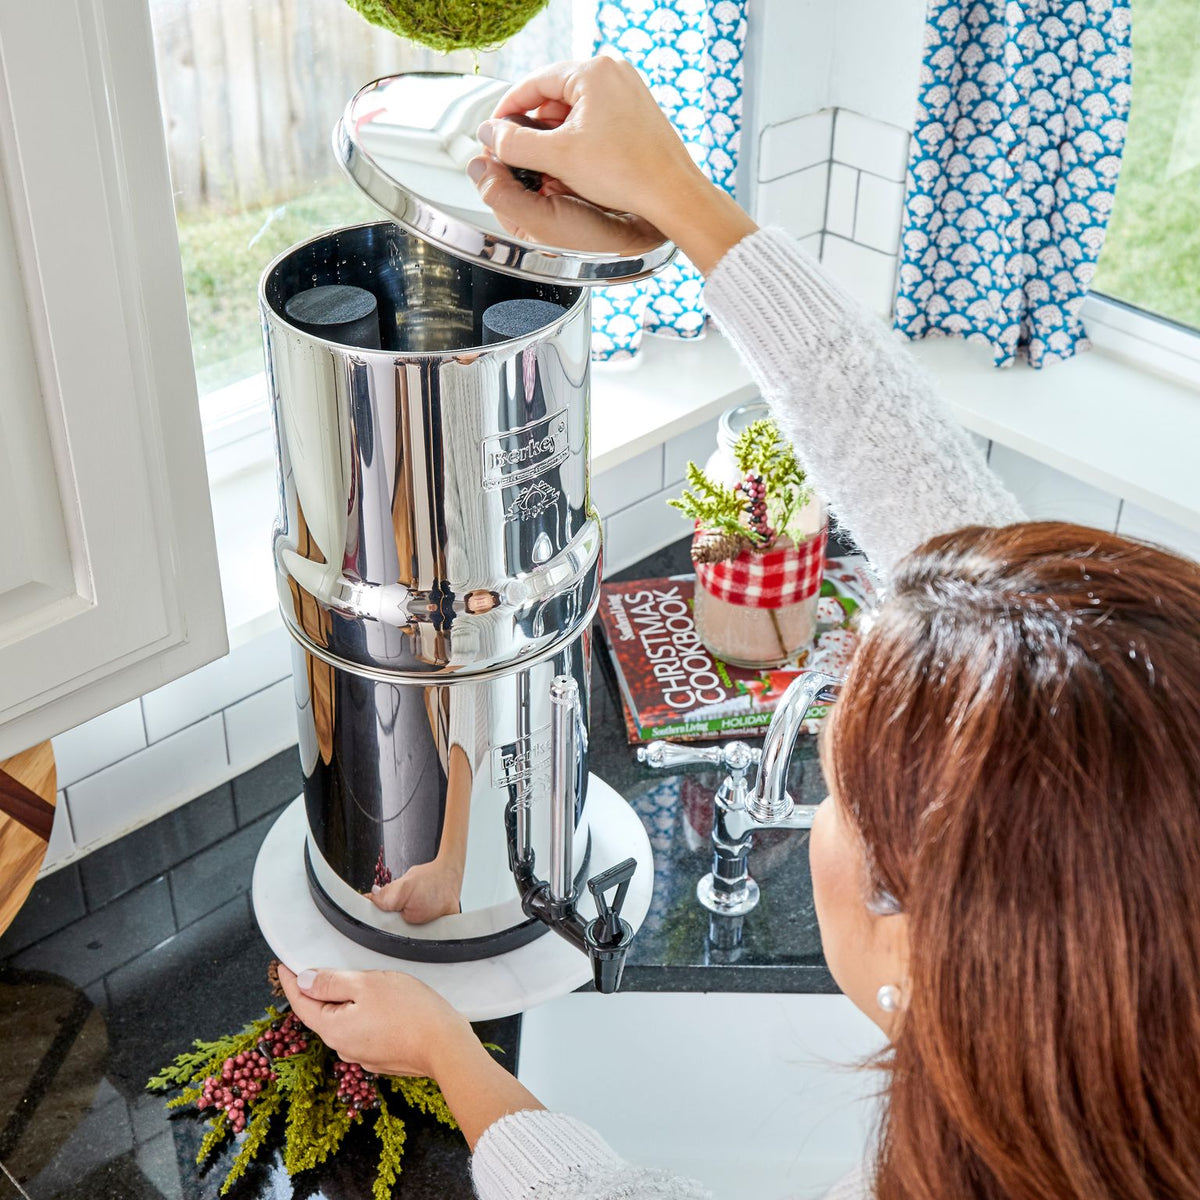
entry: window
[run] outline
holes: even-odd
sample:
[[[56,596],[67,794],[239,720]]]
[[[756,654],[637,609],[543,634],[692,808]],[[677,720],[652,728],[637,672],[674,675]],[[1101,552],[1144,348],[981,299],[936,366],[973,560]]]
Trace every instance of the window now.
[[[1187,327],[1200,330],[1200,127],[1200,7],[1195,0],[1133,0],[1133,102],[1128,138],[1110,227],[1092,290]]]
[[[150,0],[161,103],[166,130],[196,372],[206,436],[263,408],[262,353],[256,286],[264,266],[289,246],[327,227],[379,219],[380,213],[341,173],[331,151],[331,130],[349,98],[367,81],[403,70],[473,70],[477,58],[468,52],[438,55],[369,24],[339,0]],[[511,79],[535,67],[579,52],[571,41],[581,0],[556,0],[498,52],[478,55],[479,71]]]

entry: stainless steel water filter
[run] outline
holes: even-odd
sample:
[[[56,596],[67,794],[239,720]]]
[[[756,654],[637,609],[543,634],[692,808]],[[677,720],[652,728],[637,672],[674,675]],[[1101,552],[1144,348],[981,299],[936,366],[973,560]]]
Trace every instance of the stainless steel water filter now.
[[[619,913],[636,863],[630,857],[587,881],[597,914],[586,918],[577,905],[590,854],[586,823],[589,627],[599,599],[601,530],[589,503],[589,285],[641,279],[671,260],[675,248],[666,242],[629,252],[580,253],[529,243],[501,228],[468,179],[465,164],[481,149],[473,134],[507,88],[501,80],[445,73],[411,73],[374,81],[352,98],[334,132],[334,153],[349,176],[393,219],[330,231],[290,249],[265,270],[260,295],[280,494],[274,553],[281,611],[292,640],[307,823],[305,863],[311,895],[331,924],[363,945],[396,957],[445,962],[487,957],[518,947],[551,927],[590,957],[598,989],[616,990],[632,932]]]
[[[585,289],[523,281],[463,262],[386,222],[333,231],[291,249],[266,270],[261,297],[281,493],[274,547],[281,610],[294,642],[295,680],[309,825],[308,867],[314,894],[332,922],[364,943],[400,956],[443,959],[496,953],[537,935],[543,928],[523,913],[508,858],[504,818],[509,800],[517,803],[525,839],[539,861],[549,861],[551,683],[562,675],[577,681],[580,727],[586,729],[590,623],[598,598],[601,527],[588,506],[588,294]],[[334,283],[366,289],[377,298],[381,325],[379,351],[323,340],[289,322],[284,306],[297,292]],[[494,303],[525,298],[551,302],[559,319],[523,337],[483,345],[482,314]],[[382,913],[362,897],[373,885],[404,877],[412,882],[404,914]],[[577,747],[576,823],[586,798],[586,740]],[[569,868],[573,878],[583,871],[588,843],[581,838]]]

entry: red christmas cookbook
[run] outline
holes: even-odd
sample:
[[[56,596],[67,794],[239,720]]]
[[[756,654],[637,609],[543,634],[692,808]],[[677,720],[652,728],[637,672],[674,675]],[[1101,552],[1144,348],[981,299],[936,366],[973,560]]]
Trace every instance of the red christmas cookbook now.
[[[628,739],[633,744],[658,738],[701,741],[762,734],[769,722],[777,702],[800,669],[810,665],[812,649],[803,653],[794,666],[773,670],[756,670],[729,665],[711,655],[698,640],[692,615],[693,577],[680,577],[602,584],[600,614],[601,627],[622,696]],[[848,662],[854,635],[845,625],[859,605],[855,599],[831,588],[828,582],[822,594],[834,600],[834,611],[839,614],[818,641],[817,657],[834,654]],[[809,719],[819,719],[825,710],[814,708]]]

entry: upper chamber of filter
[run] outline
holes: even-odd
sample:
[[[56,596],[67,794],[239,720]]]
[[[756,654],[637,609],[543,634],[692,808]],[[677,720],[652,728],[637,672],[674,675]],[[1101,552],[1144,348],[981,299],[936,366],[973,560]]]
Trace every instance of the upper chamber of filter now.
[[[586,289],[516,278],[459,259],[386,222],[331,231],[289,250],[266,270],[261,287],[269,382],[279,448],[281,512],[274,541],[280,608],[293,635],[315,658],[375,677],[415,680],[494,673],[535,661],[578,633],[594,611],[599,585],[600,528],[588,502],[588,414],[590,311]],[[375,298],[380,347],[346,344],[313,333],[311,306],[303,306],[305,321],[289,316],[289,301],[326,286],[361,289]],[[549,323],[520,334],[529,317]]]
[[[268,267],[262,279],[261,300],[282,322],[317,336],[313,326],[297,322],[288,311],[289,303],[315,289],[341,285],[364,290],[375,298],[379,322],[379,349],[396,354],[459,354],[495,341],[484,328],[484,314],[492,305],[523,300],[546,302],[564,310],[556,314],[546,309],[547,316],[556,320],[587,303],[584,288],[520,279],[456,257],[388,221],[334,230],[291,248]]]

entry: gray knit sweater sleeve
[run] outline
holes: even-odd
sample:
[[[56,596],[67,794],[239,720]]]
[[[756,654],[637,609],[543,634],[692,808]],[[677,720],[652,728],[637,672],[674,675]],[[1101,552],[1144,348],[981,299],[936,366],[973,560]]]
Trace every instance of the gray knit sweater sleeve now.
[[[491,1125],[478,1141],[472,1160],[473,1182],[479,1200],[711,1200],[711,1193],[696,1181],[657,1170],[632,1165],[619,1157],[591,1127],[561,1113],[533,1110],[507,1115]],[[869,1200],[863,1172],[859,1168],[827,1192],[826,1200]]]
[[[711,1193],[694,1181],[626,1163],[591,1127],[564,1114],[539,1110],[511,1113],[492,1124],[479,1139],[472,1158],[473,1181],[479,1200],[710,1200]]]
[[[927,375],[897,336],[834,283],[788,234],[766,228],[747,237],[725,255],[706,282],[705,301],[715,320],[745,361],[781,429],[790,437],[814,488],[877,567],[885,575],[899,557],[933,535],[970,524],[1001,525],[1024,519],[1017,502],[987,467],[977,447],[945,409]]]

